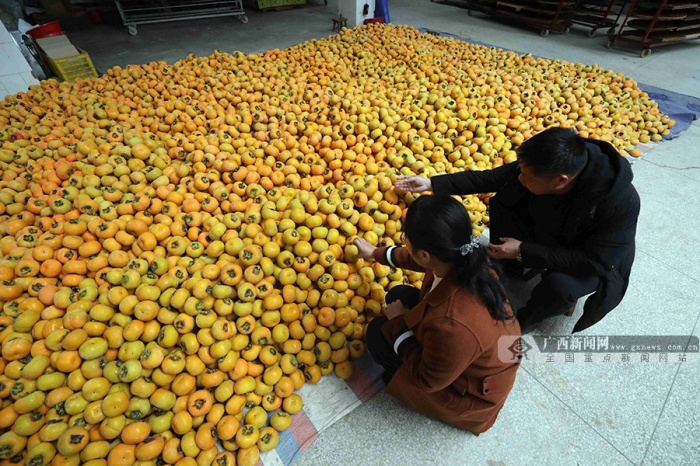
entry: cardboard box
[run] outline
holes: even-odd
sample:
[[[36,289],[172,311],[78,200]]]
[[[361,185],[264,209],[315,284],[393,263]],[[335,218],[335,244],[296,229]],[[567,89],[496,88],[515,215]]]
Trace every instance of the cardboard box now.
[[[79,55],[80,53],[71,43],[65,35],[58,36],[54,36],[45,38],[36,39],[37,44],[47,56],[55,60],[58,59]]]

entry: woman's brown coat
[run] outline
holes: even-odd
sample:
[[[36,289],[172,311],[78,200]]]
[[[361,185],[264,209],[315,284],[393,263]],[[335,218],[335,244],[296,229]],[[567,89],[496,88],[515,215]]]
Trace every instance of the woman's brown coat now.
[[[507,349],[521,334],[517,320],[498,321],[493,319],[485,305],[470,291],[460,286],[454,275],[449,274],[431,291],[434,275],[428,270],[423,281],[419,304],[401,316],[389,320],[382,328],[383,334],[391,344],[408,329],[416,335],[400,346],[399,352],[403,363],[385,390],[415,411],[477,434],[488,430],[493,424],[513,386],[520,360]],[[424,271],[411,258],[407,248],[395,248],[392,255],[396,267]],[[374,259],[386,264],[386,248],[377,248]],[[499,358],[499,341],[500,337],[506,337],[502,343]]]

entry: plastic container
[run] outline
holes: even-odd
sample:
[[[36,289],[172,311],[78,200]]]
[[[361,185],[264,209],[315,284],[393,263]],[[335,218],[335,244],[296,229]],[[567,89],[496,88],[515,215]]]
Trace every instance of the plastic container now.
[[[97,77],[98,75],[90,58],[88,53],[78,48],[79,55],[57,59],[53,59],[44,54],[43,56],[49,64],[51,68],[60,79],[64,81],[72,81],[77,78],[86,78]]]
[[[39,26],[38,26],[27,31],[27,34],[34,39],[44,38],[49,37],[62,35],[63,31],[60,25],[59,21],[52,21]]]
[[[378,18],[373,18],[365,19],[363,24],[378,23],[383,23],[385,22],[383,17],[376,17]]]

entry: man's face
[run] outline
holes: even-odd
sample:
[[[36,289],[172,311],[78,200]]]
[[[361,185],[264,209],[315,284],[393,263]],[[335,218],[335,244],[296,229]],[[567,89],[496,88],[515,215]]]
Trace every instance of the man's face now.
[[[534,195],[543,195],[558,194],[562,184],[562,180],[556,176],[552,177],[539,175],[534,172],[533,168],[528,165],[520,164],[520,170],[521,172],[518,179],[524,187]]]

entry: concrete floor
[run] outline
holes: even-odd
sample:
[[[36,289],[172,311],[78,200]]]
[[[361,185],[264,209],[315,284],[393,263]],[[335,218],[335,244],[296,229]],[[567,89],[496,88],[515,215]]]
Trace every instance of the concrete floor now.
[[[700,365],[696,363],[583,363],[551,365],[525,362],[519,374],[516,385],[495,426],[478,438],[411,412],[382,392],[325,431],[300,460],[298,465],[375,465],[379,464],[510,465],[551,464],[589,465],[664,464],[673,465],[700,464]],[[643,201],[638,233],[638,252],[629,290],[623,303],[586,335],[700,335],[700,259],[700,152],[700,122],[696,122],[682,137],[664,143],[634,165],[635,184]],[[546,57],[593,64],[623,72],[640,82],[700,97],[700,48],[696,42],[655,49],[650,58],[640,58],[638,48],[605,49],[606,37],[586,38],[587,29],[576,27],[565,37],[554,33],[543,39],[536,32],[503,25],[481,16],[469,17],[464,9],[423,0],[391,0],[391,21],[456,34],[499,46]],[[250,22],[245,25],[231,18],[142,26],[133,38],[122,28],[103,26],[68,35],[76,45],[88,51],[101,72],[112,66],[163,60],[171,62],[192,53],[205,56],[214,50],[254,52],[283,47],[330,34],[331,16],[321,0],[311,0],[306,8],[270,13],[248,12]],[[563,318],[540,327],[541,333],[566,334],[572,328],[574,319]]]

